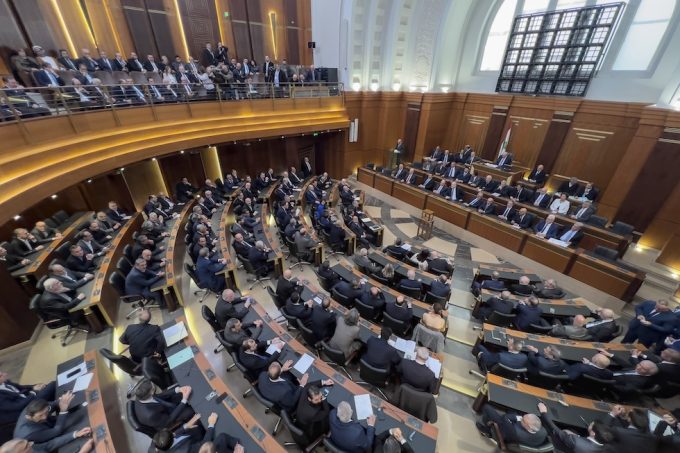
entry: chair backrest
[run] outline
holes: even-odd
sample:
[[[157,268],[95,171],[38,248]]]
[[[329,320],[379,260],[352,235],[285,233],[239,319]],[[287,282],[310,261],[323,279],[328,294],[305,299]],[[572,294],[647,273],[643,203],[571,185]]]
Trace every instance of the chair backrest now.
[[[324,437],[323,442],[323,444],[327,451],[331,453],[350,453],[346,451],[341,449],[334,444],[333,443],[329,437]]]
[[[402,253],[398,253],[394,252],[390,249],[386,249],[386,253],[387,255],[399,260],[401,260],[405,257],[406,253],[407,252]]]
[[[447,296],[439,296],[434,294],[429,291],[427,291],[425,296],[424,301],[425,302],[430,304],[439,303],[445,306],[448,302],[449,297]],[[450,297],[450,292],[449,295]]]
[[[567,381],[571,378],[565,373],[561,374],[553,374],[538,370],[538,375],[546,379],[554,381]]]
[[[211,308],[206,305],[201,305],[201,313],[203,318],[210,326],[214,333],[222,330],[221,326]]]
[[[402,394],[398,401],[402,403],[397,406],[415,417],[420,418],[429,423],[435,423],[437,420],[437,415],[436,411],[432,414],[434,418],[432,419],[426,416],[423,418],[425,414],[424,408],[428,407],[432,402],[436,408],[436,403],[434,403],[434,395],[426,391],[420,391],[407,384],[401,384],[400,391]]]
[[[612,232],[623,236],[628,236],[632,234],[634,230],[634,226],[620,221],[616,221],[611,228]]]
[[[396,289],[396,290],[405,295],[411,298],[418,299],[422,298],[421,297],[421,292],[419,289],[406,287],[399,285]]]
[[[598,245],[593,249],[593,254],[604,259],[612,261],[616,261],[618,257],[618,251],[610,248]]]
[[[320,343],[323,351],[327,357],[330,357],[331,361],[339,365],[344,366],[346,361],[345,354],[340,350],[332,347],[325,341],[321,341]]]
[[[501,327],[508,327],[512,325],[516,316],[515,314],[507,314],[501,313],[497,311],[493,311],[489,317],[487,318],[486,322],[493,325]]]
[[[310,444],[310,441],[305,434],[293,421],[287,411],[282,409],[280,415],[284,425],[286,426],[296,444],[304,449],[306,447]]]
[[[119,271],[122,276],[126,277],[131,270],[132,270],[132,266],[128,260],[123,256],[118,259],[118,260],[116,264],[116,270]]]
[[[597,227],[603,228],[607,226],[608,220],[606,217],[595,215],[593,215],[588,219],[587,224]]]
[[[504,364],[500,363],[496,363],[490,370],[492,373],[512,380],[516,380],[526,374],[528,370],[525,367],[521,368],[512,368]]]
[[[276,307],[280,309],[284,306],[285,306],[285,301],[282,301],[278,294],[268,285],[267,284],[266,288],[269,295]]]
[[[65,241],[56,248],[55,253],[55,254],[60,260],[65,261],[68,257],[70,253],[70,249],[71,243],[70,241]]]
[[[197,286],[202,289],[205,285],[201,285],[198,277],[195,270],[194,266],[188,263],[184,263],[184,268],[186,272],[194,283]]]
[[[298,318],[296,318],[296,327],[300,332],[304,341],[311,347],[316,349],[318,342],[315,335],[311,329],[304,325],[304,323]]]
[[[385,386],[390,375],[390,370],[377,368],[373,366],[368,363],[362,358],[360,361],[360,378],[370,384],[383,387]]]
[[[131,244],[126,244],[123,249],[123,253],[124,255],[131,263],[134,262],[133,257],[133,253],[132,255],[133,248]]]
[[[391,316],[385,311],[383,314],[383,325],[391,328],[394,334],[400,336],[404,336],[407,332],[410,327],[409,324],[401,320],[396,319]]]
[[[432,273],[436,275],[448,275],[452,274],[451,270],[447,269],[442,269],[435,267],[428,267],[428,272]]]
[[[102,347],[99,351],[101,355],[105,357],[108,360],[130,376],[140,376],[141,374],[138,364],[133,361],[128,357],[114,353],[108,349]]]
[[[332,289],[331,293],[331,297],[339,303],[344,306],[348,308],[352,308],[353,304],[353,300],[346,296],[340,293],[336,290]]]
[[[617,382],[616,381],[612,379],[604,379],[598,378],[594,376],[586,374],[583,374],[579,377],[581,378],[585,381],[590,381],[590,382],[599,384],[604,385],[613,385]]]
[[[376,309],[372,306],[364,304],[360,299],[356,298],[354,302],[355,307],[359,313],[361,318],[371,321],[377,317]]]
[[[125,280],[120,274],[116,272],[112,272],[109,277],[108,281],[115,290],[121,296],[125,295]]]
[[[275,403],[269,400],[262,395],[257,386],[252,386],[252,392],[256,399],[266,408],[278,414],[280,411]]]
[[[44,219],[44,221],[47,226],[51,228],[56,228],[58,227],[58,223],[53,219],[51,218],[48,218]]]
[[[50,278],[49,275],[44,275],[37,281],[36,285],[36,289],[40,292],[43,292],[44,290],[44,282],[48,279],[46,278]]]
[[[69,217],[67,213],[63,210],[61,210],[57,212],[51,217],[55,220],[60,224],[61,224],[67,221]]]
[[[144,434],[151,438],[156,434],[156,430],[150,427],[144,425],[140,423],[137,417],[134,407],[134,401],[128,400],[126,404],[126,413],[128,422],[133,430]]]
[[[548,334],[552,329],[552,327],[546,320],[541,318],[540,321],[542,322],[539,324],[533,323],[529,324],[529,330],[533,332],[544,334]]]
[[[165,390],[173,384],[172,380],[162,365],[161,366],[155,358],[144,357],[142,361],[142,373],[144,377],[148,379],[161,389]]]
[[[256,272],[251,262],[246,258],[242,256],[239,256],[239,259],[244,266],[245,271],[250,274],[255,274]]]
[[[374,273],[370,275],[371,278],[383,284],[384,285],[388,286],[390,285],[390,281],[385,277],[381,274],[378,274]]]
[[[232,349],[229,353],[231,357],[233,362],[238,370],[241,372],[243,377],[255,388],[257,384],[257,377],[251,376],[251,372],[247,369],[245,367],[239,360],[237,352]]]
[[[316,274],[318,281],[321,287],[326,291],[330,292],[331,290],[331,282],[329,282],[327,278],[324,277],[319,274],[318,273],[316,269],[314,269],[314,273]]]

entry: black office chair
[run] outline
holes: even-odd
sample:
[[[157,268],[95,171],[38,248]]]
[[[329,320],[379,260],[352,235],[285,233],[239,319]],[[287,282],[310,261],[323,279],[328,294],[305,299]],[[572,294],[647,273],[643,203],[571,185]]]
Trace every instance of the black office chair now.
[[[283,238],[287,245],[290,252],[290,256],[297,260],[290,267],[291,270],[299,266],[301,268],[305,265],[313,266],[313,263],[306,261],[300,257],[300,255],[298,252],[297,247],[294,241],[289,241],[284,233]]]
[[[391,286],[391,284],[390,280],[385,277],[381,274],[377,274],[373,273],[369,277],[377,281],[386,286]]]
[[[322,442],[326,435],[322,435],[317,438],[318,439],[310,440],[301,428],[297,426],[285,409],[282,409],[280,415],[284,425],[289,431],[294,442],[285,442],[284,447],[297,445],[301,449],[303,453],[310,453]]]
[[[143,376],[152,382],[163,391],[174,385],[175,383],[169,370],[162,366],[157,359],[148,357],[143,357],[141,367]]]
[[[118,259],[118,260],[116,264],[116,271],[120,273],[123,278],[125,278],[129,273],[132,269],[132,266],[128,260],[123,256]]]
[[[400,395],[397,402],[397,406],[408,413],[419,419],[429,423],[436,423],[438,418],[435,399],[433,394],[427,391],[420,391],[408,384],[401,384],[398,392]],[[434,407],[434,411],[427,411],[429,407]]]
[[[304,341],[315,353],[319,358],[319,351],[321,348],[321,342],[318,341],[312,330],[305,326],[303,322],[300,319],[296,318],[296,325]]]
[[[47,218],[45,219],[44,220],[45,224],[50,228],[54,229],[58,228],[59,224],[53,219],[51,218]]]
[[[88,330],[80,328],[74,320],[69,318],[62,318],[60,313],[53,313],[47,310],[41,309],[39,305],[41,294],[39,293],[32,296],[29,302],[29,310],[36,314],[41,321],[42,325],[55,332],[51,336],[52,339],[61,338],[61,347],[66,346],[75,335],[79,332],[88,334]]]
[[[618,234],[624,236],[631,236],[634,231],[634,226],[620,221],[616,221],[611,228],[612,233]]]
[[[255,285],[259,283],[263,289],[266,288],[265,281],[271,281],[271,278],[258,272],[253,266],[251,262],[247,259],[239,255],[239,259],[242,263],[247,273],[253,275],[255,278],[247,278],[247,282],[251,283],[248,290],[252,290]]]
[[[586,223],[593,226],[600,228],[605,228],[608,222],[608,218],[601,216],[596,215],[592,215],[588,220]]]
[[[381,314],[375,307],[365,304],[359,299],[355,298],[354,302],[354,306],[360,314],[360,317],[368,321],[374,321],[378,319]]]
[[[69,219],[69,215],[63,210],[60,210],[53,215],[52,218],[55,221],[60,225],[64,224]]]
[[[404,321],[396,319],[389,315],[388,313],[384,312],[382,321],[384,326],[391,328],[394,334],[401,337],[405,337],[411,328],[410,324]]]
[[[130,305],[133,309],[126,315],[126,319],[130,319],[134,313],[143,309],[159,308],[159,304],[148,304],[146,299],[141,295],[126,295],[125,288],[125,280],[117,271],[110,274],[108,281],[111,286],[115,289],[118,294],[120,302]]]
[[[99,349],[99,353],[111,363],[122,370],[125,373],[132,377],[142,376],[141,364],[136,363],[130,358],[126,356],[114,353],[110,350],[106,348]]]
[[[245,398],[253,392],[255,388],[258,384],[257,378],[250,376],[250,371],[244,367],[242,363],[239,361],[237,352],[233,349],[230,353],[233,362],[236,367],[241,373],[244,379],[250,384],[248,389],[242,394],[242,397]]]
[[[405,287],[400,284],[400,285],[397,286],[396,290],[405,295],[408,297],[415,299],[419,299],[422,297],[421,294],[421,290],[413,288]]]
[[[332,283],[326,278],[318,274],[317,270],[313,269],[314,272],[322,289],[323,289],[328,292],[330,292],[332,288]]]
[[[452,275],[453,271],[452,269],[442,269],[435,267],[428,267],[428,272],[429,272],[438,276],[441,275]]]
[[[446,306],[448,302],[450,296],[450,292],[447,296],[439,296],[434,294],[429,291],[427,291],[424,298],[424,302],[427,303],[431,304],[438,303],[442,304],[442,306]]]
[[[265,398],[259,391],[258,387],[253,385],[252,390],[253,394],[257,400],[261,404],[265,407],[265,413],[271,413],[275,414],[278,418],[272,432],[272,435],[276,436],[277,433],[282,420],[281,413],[281,408],[275,403]]]
[[[363,381],[355,382],[360,385],[368,386],[370,391],[377,391],[385,400],[389,400],[381,389],[387,387],[390,374],[389,370],[377,368],[369,364],[362,358],[359,362],[360,366],[359,375],[362,380]]]
[[[277,293],[268,285],[266,287],[267,292],[272,300],[274,304],[280,311],[282,307],[286,307],[285,306],[286,301],[282,300],[281,299]],[[284,277],[279,277],[282,278]]]
[[[502,363],[498,363],[494,365],[487,371],[491,373],[513,381],[525,381],[528,370],[526,367],[516,368],[512,368]],[[484,368],[481,365],[480,363],[480,368]]]
[[[541,318],[539,323],[533,323],[529,324],[529,328],[527,330],[530,332],[546,335],[550,333],[552,329],[552,326],[545,319]]]
[[[403,261],[406,256],[406,253],[400,253],[394,252],[390,249],[386,249],[385,252],[388,256],[392,257],[400,261]]]
[[[354,300],[350,298],[339,292],[335,289],[331,289],[331,295],[332,299],[333,299],[342,305],[347,308],[352,308]]]
[[[618,258],[618,251],[604,246],[597,245],[593,250],[593,254],[597,257],[602,258],[606,260],[612,261],[616,261]]]
[[[555,374],[549,373],[542,371],[538,371],[537,375],[529,374],[529,382],[533,385],[548,389],[560,389],[570,381],[569,376],[565,373],[559,374]]]
[[[126,411],[127,419],[132,429],[136,431],[146,435],[152,439],[156,432],[154,428],[144,425],[138,420],[134,407],[134,401],[128,400],[126,404]]]
[[[516,315],[514,314],[509,314],[501,313],[497,311],[493,311],[490,316],[486,320],[486,322],[493,325],[501,327],[509,327],[513,325]]]
[[[44,292],[44,282],[51,276],[47,275],[43,275],[36,283],[36,289],[40,292]]]
[[[616,338],[623,335],[624,333],[624,326],[619,324],[617,324],[617,328],[615,332],[613,333],[608,337],[600,339],[601,342],[611,342]]]
[[[330,453],[352,453],[345,450],[343,450],[338,447],[331,441],[330,437],[324,437],[323,440],[323,444],[326,450]]]
[[[338,349],[331,347],[326,341],[320,341],[320,351],[331,361],[327,361],[328,364],[336,367],[343,371],[348,377],[351,381],[352,378],[346,367],[351,363],[357,355],[358,351],[354,351],[349,357],[345,357],[344,352]]]
[[[70,241],[64,241],[63,243],[58,246],[55,250],[55,254],[58,259],[62,262],[65,262],[68,257],[70,254],[70,250],[69,250],[71,246],[72,245]]]
[[[132,263],[134,262],[133,253],[132,255],[133,248],[131,244],[126,244],[123,249],[123,255]]]
[[[497,445],[499,450],[514,453],[550,453],[554,451],[554,447],[548,438],[544,444],[538,447],[533,447],[521,444],[509,444],[505,442],[498,426],[495,422],[491,422],[491,433],[492,435],[491,440]]]
[[[569,393],[573,393],[581,396],[594,397],[598,399],[603,399],[604,396],[611,397],[611,389],[616,384],[615,380],[601,379],[583,373],[579,378],[569,383]]]
[[[209,325],[211,329],[218,339],[222,336],[220,334],[223,330],[220,324],[211,308],[206,305],[201,305],[201,314],[203,318]],[[216,354],[224,348],[222,344],[221,344],[214,348],[214,353]],[[226,370],[228,371],[234,366],[232,365]]]
[[[287,331],[294,330],[298,331],[295,335],[295,339],[296,338],[300,335],[297,325],[298,318],[294,316],[290,315],[286,312],[285,306],[279,309],[281,313],[286,322],[286,327]]]
[[[219,297],[219,294],[213,293],[211,289],[206,287],[202,285],[196,273],[194,266],[188,263],[184,263],[184,268],[186,272],[194,283],[199,289],[193,292],[194,295],[202,294],[199,299],[199,303],[203,303],[204,299],[211,294]]]

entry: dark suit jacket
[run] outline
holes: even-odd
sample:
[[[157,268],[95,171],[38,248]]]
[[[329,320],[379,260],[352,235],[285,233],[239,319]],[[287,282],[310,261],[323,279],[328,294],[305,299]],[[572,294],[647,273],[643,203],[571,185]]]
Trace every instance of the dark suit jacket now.
[[[400,308],[396,303],[387,303],[385,306],[385,312],[395,319],[410,323],[413,316],[412,309],[407,307],[405,301]]]
[[[222,327],[226,326],[227,319],[234,318],[241,320],[248,314],[249,310],[242,306],[241,308],[236,307],[237,304],[241,304],[245,302],[245,299],[239,298],[236,299],[231,303],[226,302],[220,295],[216,303],[215,310],[215,316]]]
[[[300,303],[294,304],[289,298],[286,302],[285,309],[286,314],[293,316],[303,321],[309,320],[312,314],[312,309],[300,301]]]
[[[585,192],[586,188],[584,187],[578,191],[577,196],[580,197],[584,197],[588,199],[589,200],[594,201],[597,197],[599,193],[598,189],[594,187],[593,187],[589,190],[587,194]]]
[[[127,61],[127,67],[129,71],[139,71],[141,72],[144,66],[142,61],[138,59],[134,59],[130,58]]]
[[[581,214],[582,215],[575,220],[578,220],[584,222],[586,222],[594,215],[596,211],[593,207],[589,207]],[[581,207],[579,207],[571,213],[574,215],[578,215],[578,214],[581,209]]]
[[[279,358],[280,352],[277,351],[270,355],[265,352],[268,346],[266,341],[260,341],[257,345],[257,349],[255,354],[245,352],[241,346],[238,351],[239,362],[249,371],[249,379],[253,381],[259,378],[260,373],[267,370],[268,366]]]
[[[529,324],[536,323],[536,324],[540,323],[542,311],[540,307],[527,305],[518,304],[515,309],[517,313],[514,323],[519,330],[524,330],[528,328]]]
[[[581,375],[586,374],[600,379],[604,379],[609,380],[613,378],[613,375],[611,371],[607,369],[601,369],[591,364],[576,363],[571,365],[567,369],[567,373],[570,379],[574,380],[578,379]]]
[[[83,272],[87,272],[91,271],[97,267],[93,261],[87,259],[83,256],[79,258],[70,254],[65,263],[65,267],[72,271]]]
[[[534,373],[540,371],[557,375],[564,373],[567,366],[565,362],[561,360],[557,361],[547,359],[541,352],[535,353],[529,350],[528,355],[529,370]]]
[[[131,357],[135,362],[140,363],[144,357],[150,357],[155,353],[162,353],[165,347],[165,341],[160,327],[152,324],[134,324],[128,326],[120,338],[120,342],[130,346],[129,349]]]
[[[74,440],[73,439],[73,431],[66,431],[66,425],[68,414],[55,416],[51,416],[44,422],[38,423],[31,421],[26,418],[24,409],[19,416],[14,432],[13,438],[25,439],[34,442],[33,451],[54,451]]]
[[[434,374],[427,366],[419,364],[414,360],[402,360],[397,367],[402,384],[406,383],[414,387],[415,389],[432,393],[436,387],[436,379]]]
[[[510,314],[514,309],[514,305],[512,301],[499,298],[500,297],[490,297],[479,309],[479,317],[485,319],[489,317],[494,311],[504,314]]]
[[[454,188],[449,188],[450,192],[448,196],[453,200],[460,201],[462,201],[464,196],[464,192],[461,188],[457,187],[455,189],[455,194],[454,192]]]
[[[511,155],[500,156],[496,161],[495,164],[504,169],[508,169],[512,167],[512,163],[513,159]],[[502,163],[501,165],[501,161],[503,161]]]
[[[148,270],[143,273],[134,267],[126,277],[125,288],[126,295],[142,295],[149,298],[151,294],[150,287],[163,278]]]
[[[434,280],[431,285],[430,288],[429,292],[437,296],[443,297],[449,294],[450,292],[450,286],[437,280]]]
[[[380,434],[375,436],[373,453],[383,453],[383,446],[385,442],[390,436],[389,430],[386,430]],[[401,444],[400,453],[413,453],[414,451],[407,441],[406,443]]]
[[[206,287],[215,290],[223,289],[224,277],[220,275],[216,275],[216,273],[222,270],[225,266],[217,261],[217,255],[211,259],[204,257],[198,257],[196,264],[196,273],[200,283]]]
[[[321,381],[308,382],[305,386],[300,396],[295,413],[296,423],[305,433],[310,441],[317,438],[321,435],[327,433],[329,429],[329,415],[332,408],[325,399],[318,405],[313,405],[308,401],[307,394],[307,389],[313,385],[321,387]]]
[[[459,172],[457,176],[456,175],[456,180],[460,181],[466,184],[469,182],[472,175],[469,172],[467,173],[463,172]]]
[[[491,180],[488,184],[484,178],[477,187],[481,188],[487,192],[492,193],[497,189],[500,184],[499,182],[495,180]]]
[[[554,238],[558,235],[559,227],[557,223],[553,222],[548,229],[547,233],[545,235],[546,239]],[[545,226],[545,220],[542,220],[534,226],[534,231],[537,233],[541,232]]]
[[[638,340],[647,346],[653,343],[659,343],[668,335],[672,332],[675,326],[677,315],[672,312],[658,313],[655,315],[651,315],[651,311],[655,309],[655,301],[646,301],[637,305],[635,309],[635,316],[642,315],[653,324],[647,327],[643,325],[635,318],[629,323],[629,332],[634,331],[637,335]]]
[[[174,387],[170,389],[155,395],[153,402],[145,403],[134,401],[134,408],[137,418],[142,425],[148,426],[158,430],[169,427],[177,421],[187,407],[187,405],[181,402],[181,394],[177,393]]]
[[[513,294],[523,295],[528,296],[532,294],[534,289],[534,287],[530,285],[522,285],[518,283],[510,285],[510,289]]]
[[[547,431],[552,440],[553,444],[561,451],[579,453],[603,453],[612,451],[608,445],[599,445],[570,431],[562,430],[557,427],[552,421],[550,414],[540,414],[540,416],[543,426]]]
[[[330,338],[333,335],[336,323],[336,319],[335,314],[324,309],[320,305],[314,304],[309,324],[310,324],[310,328],[314,334],[316,339],[320,341]]]
[[[486,202],[481,206],[479,208],[483,214],[487,214],[487,215],[496,213],[496,204],[494,203],[490,203]]]
[[[302,393],[302,388],[288,380],[282,374],[282,380],[274,382],[269,377],[265,370],[259,375],[258,382],[258,389],[265,398],[273,402],[290,413],[294,411]]]
[[[546,175],[545,171],[538,172],[536,168],[535,169],[534,168],[527,179],[532,180],[536,182],[537,184],[541,185],[545,182],[546,176]]]
[[[551,289],[545,289],[542,285],[533,289],[537,297],[551,299],[559,299],[564,298],[565,294],[564,291],[559,288]]]
[[[387,341],[376,336],[371,336],[366,343],[366,351],[362,358],[374,367],[382,369],[392,369],[400,363],[402,359],[397,350],[393,346],[389,345]]]
[[[267,266],[268,257],[268,253],[260,250],[255,247],[251,247],[248,253],[248,259],[252,265],[255,270],[257,270],[266,266]]]
[[[7,390],[0,390],[0,407],[3,409],[0,412],[0,423],[4,424],[16,422],[21,412],[36,396],[32,391],[33,387],[29,385],[23,385],[7,380],[6,383],[15,387],[19,390],[20,394]]]
[[[562,182],[557,191],[558,192],[562,193],[566,193],[570,196],[575,196],[581,189],[581,188],[580,184],[576,183],[576,184],[570,186],[570,181],[565,181],[563,182]]]
[[[398,286],[403,286],[401,287],[412,289],[416,289],[420,291],[422,291],[422,283],[416,280],[412,280],[407,278],[404,278],[400,281]]]
[[[534,217],[532,214],[528,213],[523,216],[521,216],[518,211],[515,216],[514,215],[513,221],[517,223],[521,229],[523,229],[530,228],[532,223],[533,223]]]
[[[615,321],[613,320],[595,325],[587,329],[587,331],[593,341],[598,342],[606,342],[611,341],[614,334],[618,329],[618,327]]]
[[[115,71],[127,71],[128,69],[128,64],[126,60],[120,60],[114,59],[112,60],[112,64],[113,66]]]
[[[298,283],[297,279],[291,279],[291,281],[287,280],[282,276],[277,280],[276,294],[280,297],[282,301],[288,300],[294,291],[299,291],[297,283]]]
[[[361,296],[363,292],[361,288],[355,290],[350,283],[345,281],[341,281],[335,285],[332,289],[352,300]]]
[[[368,426],[364,428],[358,421],[351,421],[348,423],[344,423],[339,420],[337,416],[337,410],[333,409],[330,414],[329,418],[330,422],[330,437],[334,445],[344,451],[353,452],[362,452],[367,453],[371,451],[373,444],[375,432],[374,427]]]

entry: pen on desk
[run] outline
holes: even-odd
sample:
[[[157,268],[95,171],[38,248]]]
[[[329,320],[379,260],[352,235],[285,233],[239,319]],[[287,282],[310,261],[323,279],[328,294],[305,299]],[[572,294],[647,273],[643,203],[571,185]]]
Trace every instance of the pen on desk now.
[[[409,438],[408,436],[409,441],[413,441],[414,435],[415,437],[416,432],[414,429],[409,436]]]

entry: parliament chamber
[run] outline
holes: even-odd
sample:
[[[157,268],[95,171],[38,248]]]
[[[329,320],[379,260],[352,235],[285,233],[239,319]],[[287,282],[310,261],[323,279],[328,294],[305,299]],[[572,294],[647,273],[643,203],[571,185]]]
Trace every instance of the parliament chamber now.
[[[435,0],[421,3],[414,0],[0,0],[0,283],[0,452],[478,452],[675,452],[680,448],[680,203],[680,7],[675,0]]]

